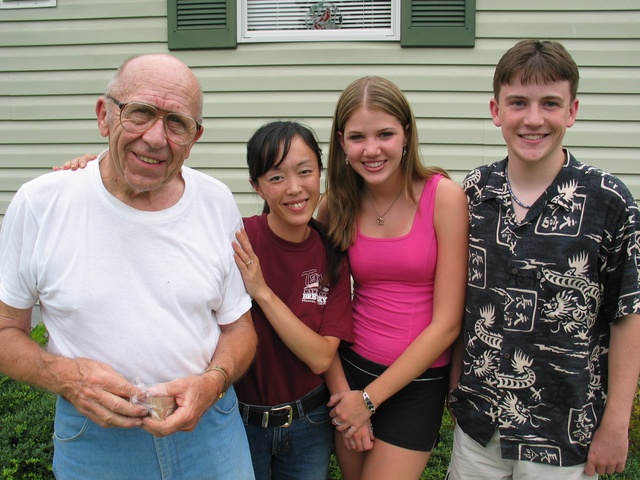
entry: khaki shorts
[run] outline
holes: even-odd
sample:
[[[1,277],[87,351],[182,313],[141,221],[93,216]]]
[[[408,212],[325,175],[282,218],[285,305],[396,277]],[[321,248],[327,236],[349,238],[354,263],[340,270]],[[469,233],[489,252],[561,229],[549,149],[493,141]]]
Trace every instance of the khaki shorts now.
[[[500,441],[497,429],[487,446],[483,447],[462,431],[460,427],[456,425],[454,435],[452,454],[449,470],[444,480],[506,480],[510,479],[525,480],[596,480],[599,475],[589,476],[584,473],[585,464],[569,467],[561,467],[525,461],[506,459],[501,458]]]

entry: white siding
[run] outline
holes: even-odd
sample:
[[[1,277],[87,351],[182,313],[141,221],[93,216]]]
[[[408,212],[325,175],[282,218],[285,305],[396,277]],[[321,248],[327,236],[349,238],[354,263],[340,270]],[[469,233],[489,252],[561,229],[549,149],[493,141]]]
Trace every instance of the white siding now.
[[[472,167],[504,157],[505,149],[500,132],[491,122],[488,110],[493,69],[500,56],[521,37],[549,38],[563,42],[581,68],[580,107],[577,124],[569,130],[565,142],[579,159],[618,174],[640,199],[640,3],[636,0],[525,1],[505,0],[477,0],[476,48],[400,48],[398,43],[374,42],[243,44],[234,50],[208,50],[175,52],[198,74],[205,92],[205,133],[186,163],[222,179],[234,192],[244,214],[256,212],[261,206],[250,190],[244,161],[245,143],[254,130],[272,118],[305,119],[317,132],[326,153],[333,109],[341,90],[353,80],[364,75],[381,75],[390,78],[405,91],[416,112],[425,163],[446,167],[458,181]],[[19,185],[82,152],[99,152],[105,145],[95,126],[94,102],[119,64],[129,56],[142,53],[167,52],[166,0],[59,0],[56,8],[0,11],[0,218]]]

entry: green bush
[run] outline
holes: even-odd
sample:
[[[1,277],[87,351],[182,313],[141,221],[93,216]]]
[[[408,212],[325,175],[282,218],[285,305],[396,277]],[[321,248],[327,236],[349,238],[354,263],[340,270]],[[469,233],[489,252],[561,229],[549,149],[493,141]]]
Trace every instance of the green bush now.
[[[54,396],[46,392],[13,381],[2,374],[0,378],[0,478],[9,480],[36,479],[48,479],[53,478],[51,467],[52,463],[53,447],[52,437],[55,402]]]
[[[52,440],[55,403],[55,397],[49,393],[14,381],[0,374],[0,479],[15,480],[22,480],[26,479],[41,480],[54,478],[52,471],[53,442]],[[32,338],[42,345],[46,344],[48,336],[43,324],[39,324],[32,330]]]

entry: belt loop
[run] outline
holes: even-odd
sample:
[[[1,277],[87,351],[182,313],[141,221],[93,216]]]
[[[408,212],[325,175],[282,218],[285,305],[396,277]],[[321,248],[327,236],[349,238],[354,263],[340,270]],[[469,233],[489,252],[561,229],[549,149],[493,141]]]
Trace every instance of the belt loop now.
[[[249,405],[241,403],[240,405],[242,409],[242,418],[244,425],[248,425],[248,421],[249,413],[250,408]]]
[[[262,428],[268,428],[269,424],[269,418],[270,414],[269,410],[267,410],[262,413],[262,417],[261,424]]]
[[[303,406],[301,401],[300,399],[295,401],[295,405],[298,413],[298,417],[299,419],[303,419],[305,418],[305,414]]]

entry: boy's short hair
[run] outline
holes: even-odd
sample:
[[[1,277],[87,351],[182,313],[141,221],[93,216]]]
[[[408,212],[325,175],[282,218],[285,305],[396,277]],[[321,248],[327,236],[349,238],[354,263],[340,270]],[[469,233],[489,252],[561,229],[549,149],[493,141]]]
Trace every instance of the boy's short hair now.
[[[543,84],[568,80],[570,85],[571,100],[576,99],[579,81],[579,72],[576,63],[561,43],[550,41],[542,41],[534,39],[526,39],[519,42],[505,53],[500,60],[495,71],[493,81],[494,98],[498,101],[501,86],[510,84],[516,75],[520,75],[520,81],[525,85],[530,83]]]

